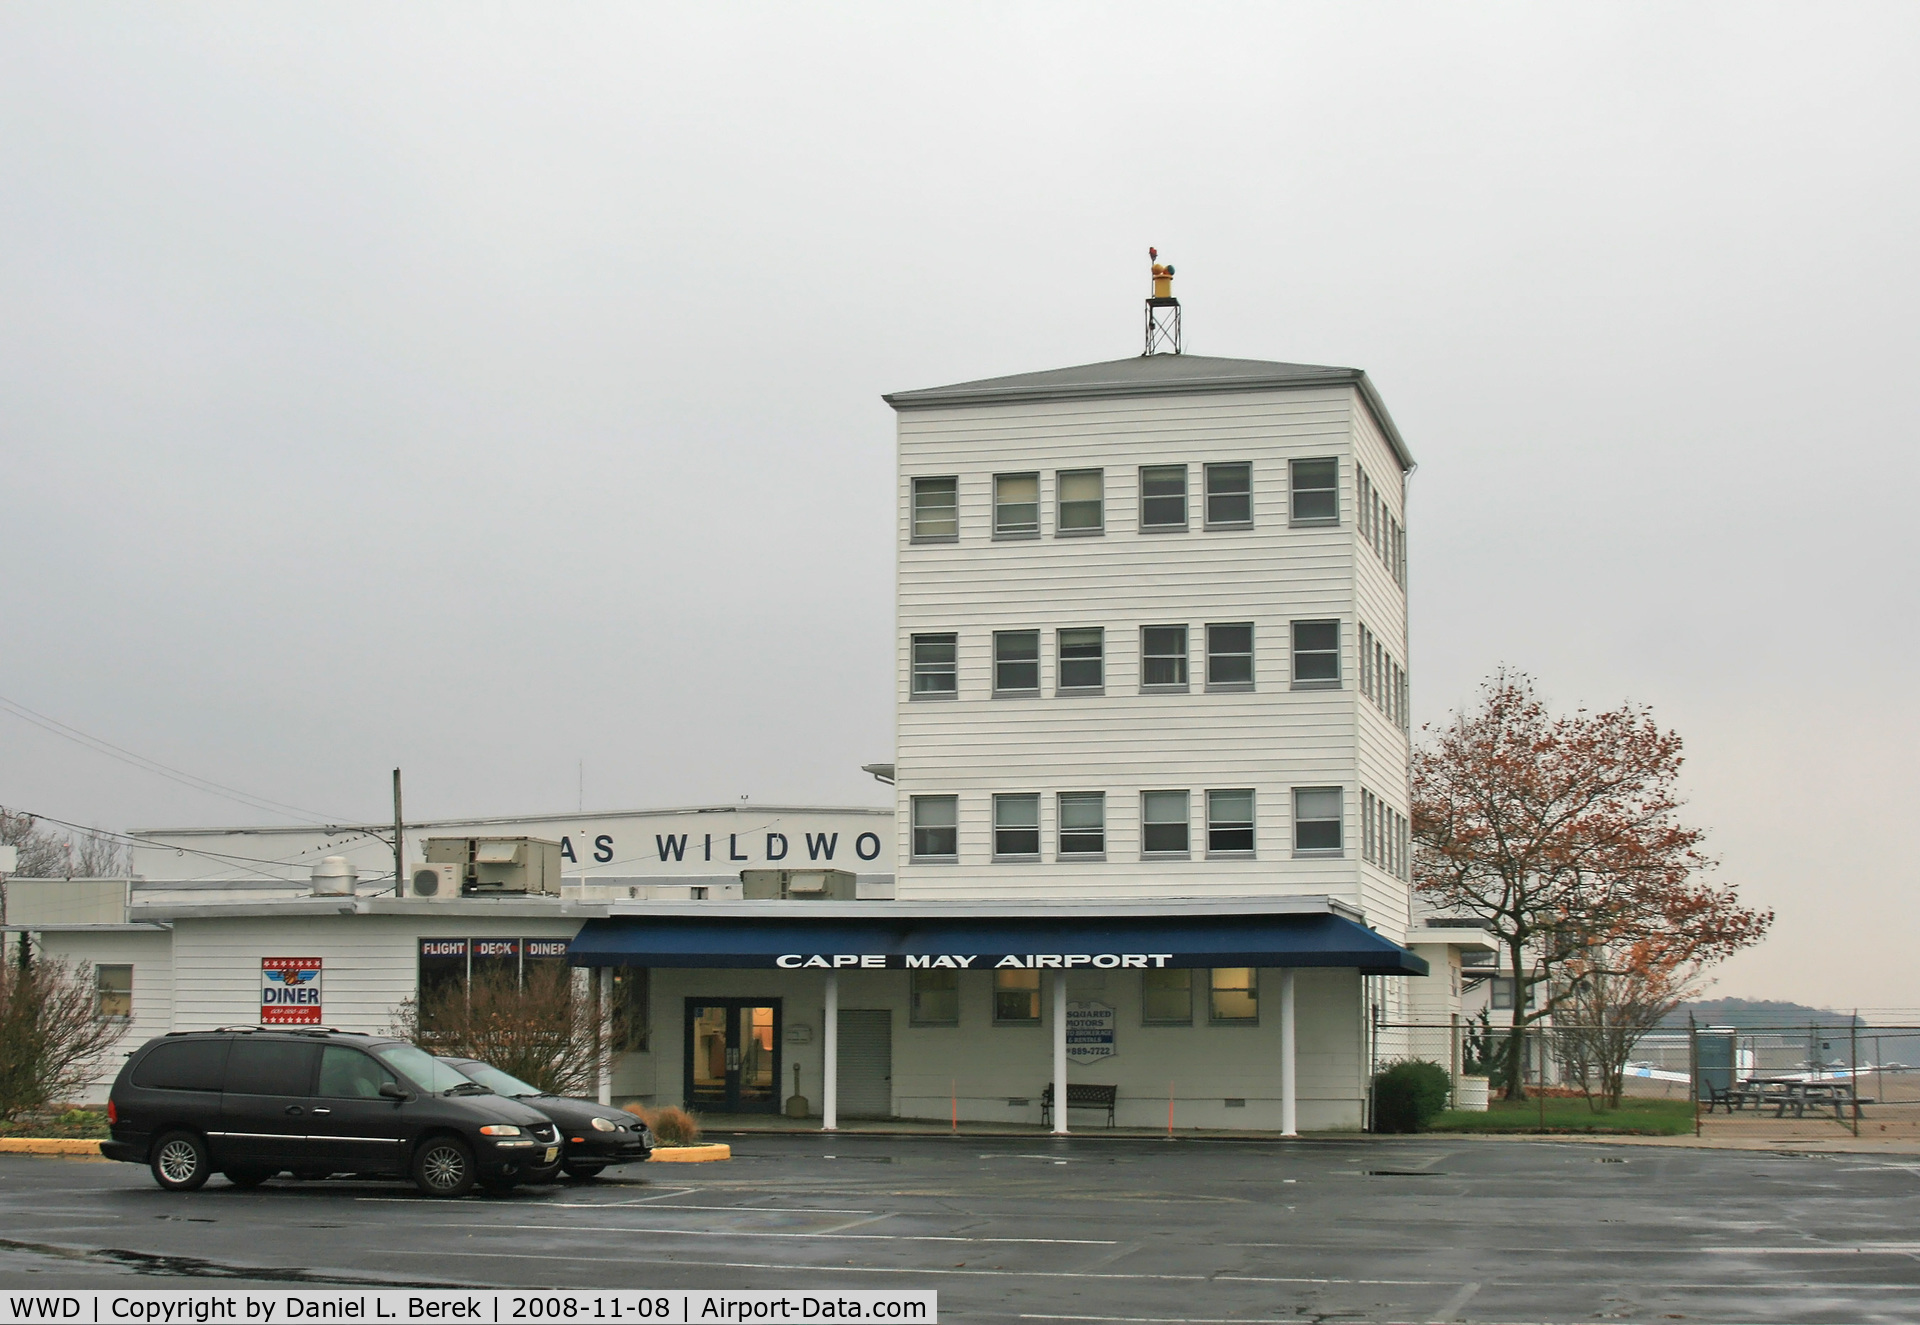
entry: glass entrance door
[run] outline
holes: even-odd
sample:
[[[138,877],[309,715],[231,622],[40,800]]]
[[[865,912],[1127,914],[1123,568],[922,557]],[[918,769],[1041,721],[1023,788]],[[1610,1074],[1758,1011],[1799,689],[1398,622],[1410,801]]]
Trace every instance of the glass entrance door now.
[[[779,1082],[780,1000],[709,998],[686,1000],[685,1079],[688,1106],[718,1112],[778,1112],[777,1088]]]

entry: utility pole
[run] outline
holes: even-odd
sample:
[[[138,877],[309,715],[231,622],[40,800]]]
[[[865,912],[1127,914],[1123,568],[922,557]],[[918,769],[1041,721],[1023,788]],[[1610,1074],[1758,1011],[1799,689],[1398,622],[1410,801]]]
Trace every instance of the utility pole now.
[[[395,768],[393,773],[394,853],[394,870],[395,876],[394,897],[405,896],[405,857],[402,803],[401,769]]]

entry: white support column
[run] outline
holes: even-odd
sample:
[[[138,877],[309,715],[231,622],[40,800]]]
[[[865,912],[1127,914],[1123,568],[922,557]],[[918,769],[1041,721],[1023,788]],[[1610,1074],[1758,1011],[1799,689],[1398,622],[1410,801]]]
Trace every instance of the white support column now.
[[[1052,972],[1053,1065],[1053,1134],[1064,1134],[1068,1133],[1067,1086],[1067,985],[1065,971]]]
[[[612,972],[610,967],[600,967],[596,973],[597,992],[596,1007],[599,1018],[598,1031],[601,1049],[597,1089],[598,1103],[610,1107],[612,1098],[612,1060],[614,1049],[612,1038],[613,1023],[612,1006]]]
[[[830,970],[825,974],[823,1022],[823,1070],[822,1103],[823,1131],[837,1131],[838,1018],[839,1002],[837,971]]]
[[[1297,1135],[1296,1012],[1295,971],[1291,967],[1280,971],[1282,1134],[1289,1137]]]

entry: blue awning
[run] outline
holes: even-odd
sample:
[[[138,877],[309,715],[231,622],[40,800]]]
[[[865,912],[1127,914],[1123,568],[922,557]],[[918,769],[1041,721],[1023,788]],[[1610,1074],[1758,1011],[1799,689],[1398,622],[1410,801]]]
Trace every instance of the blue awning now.
[[[857,916],[619,916],[588,921],[568,947],[573,965],[685,968],[883,969],[916,968],[1197,968],[1231,966],[1352,968],[1369,975],[1427,975],[1426,960],[1350,919],[1330,913],[1160,916],[1101,916],[1094,912],[1085,917],[997,915],[975,917]]]

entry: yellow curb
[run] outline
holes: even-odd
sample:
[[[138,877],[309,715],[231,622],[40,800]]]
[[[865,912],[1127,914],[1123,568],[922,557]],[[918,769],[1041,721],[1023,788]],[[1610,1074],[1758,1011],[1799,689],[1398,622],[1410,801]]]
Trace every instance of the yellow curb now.
[[[697,1163],[729,1160],[731,1155],[730,1144],[707,1144],[653,1149],[650,1162]]]
[[[100,1155],[100,1141],[96,1139],[66,1138],[0,1138],[0,1153],[43,1155]]]

